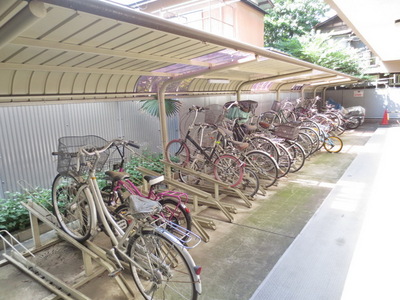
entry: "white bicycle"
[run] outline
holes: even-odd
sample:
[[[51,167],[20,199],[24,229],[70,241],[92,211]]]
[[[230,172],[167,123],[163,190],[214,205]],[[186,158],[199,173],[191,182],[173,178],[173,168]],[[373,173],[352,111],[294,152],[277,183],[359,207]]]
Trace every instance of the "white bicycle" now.
[[[130,196],[122,209],[107,207],[102,198],[95,174],[97,170],[101,169],[107,160],[109,148],[118,144],[121,140],[115,140],[108,142],[98,136],[82,136],[80,137],[64,137],[59,139],[58,152],[52,154],[58,155],[58,174],[53,183],[52,192],[52,198],[55,215],[64,231],[78,241],[82,242],[92,237],[99,228],[105,232],[111,240],[112,248],[108,250],[109,256],[113,257],[116,263],[116,271],[110,276],[117,276],[124,269],[122,261],[128,263],[134,280],[139,290],[145,299],[196,299],[201,292],[200,267],[195,264],[187,249],[198,245],[200,239],[197,235],[182,228],[182,236],[177,237],[166,229],[175,226],[174,230],[180,230],[179,226],[156,215],[161,211],[161,206],[158,202],[136,196]]]

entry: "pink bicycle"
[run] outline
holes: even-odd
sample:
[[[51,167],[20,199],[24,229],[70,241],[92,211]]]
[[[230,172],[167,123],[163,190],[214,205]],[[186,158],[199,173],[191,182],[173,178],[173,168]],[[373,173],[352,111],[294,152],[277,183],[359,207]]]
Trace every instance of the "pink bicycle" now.
[[[135,143],[128,141],[124,141],[115,146],[115,152],[119,154],[121,159],[119,163],[113,166],[119,171],[114,171],[110,170],[105,172],[109,179],[109,183],[102,191],[104,200],[109,207],[115,207],[114,214],[123,216],[128,211],[126,201],[130,195],[135,195],[159,202],[162,206],[161,216],[171,222],[180,226],[178,227],[169,226],[166,230],[170,230],[174,235],[182,236],[182,240],[186,239],[185,231],[190,231],[192,226],[190,211],[186,205],[188,201],[188,194],[177,191],[166,191],[158,190],[159,185],[164,181],[164,176],[143,176],[149,186],[147,194],[142,193],[140,189],[130,180],[130,174],[124,172],[125,154],[127,149],[133,151],[129,147],[140,148]],[[180,228],[179,233],[175,228]]]

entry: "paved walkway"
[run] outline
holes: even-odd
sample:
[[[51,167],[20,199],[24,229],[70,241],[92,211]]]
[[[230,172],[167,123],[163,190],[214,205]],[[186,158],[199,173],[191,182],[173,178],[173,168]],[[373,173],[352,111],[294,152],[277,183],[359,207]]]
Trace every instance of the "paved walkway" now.
[[[256,199],[250,209],[236,199],[226,199],[228,204],[234,205],[238,211],[233,222],[228,222],[220,211],[212,209],[204,211],[205,215],[216,222],[217,230],[208,230],[211,237],[210,242],[202,244],[191,251],[195,261],[203,266],[202,277],[203,293],[200,300],[288,300],[339,300],[400,299],[396,286],[400,270],[400,251],[397,241],[400,209],[396,190],[398,177],[396,173],[400,163],[396,159],[397,145],[400,135],[400,127],[381,127],[376,130],[377,124],[364,124],[363,128],[343,134],[344,148],[339,154],[329,154],[322,150],[309,159],[303,169],[280,180],[278,186],[268,189],[267,195]],[[10,264],[0,268],[0,299],[41,299],[51,293]],[[50,256],[58,260],[56,265],[40,265],[62,279],[71,280],[83,271],[80,252],[65,241],[40,253],[40,258],[44,258],[44,264]],[[124,300],[123,295],[114,281],[104,274],[79,289],[93,299]]]
[[[398,158],[400,139],[400,127],[379,127],[351,164],[319,209],[286,251],[253,295],[250,300],[318,300],[393,299],[400,299],[399,278],[400,274],[400,199],[398,191],[400,180],[398,173],[400,162]]]

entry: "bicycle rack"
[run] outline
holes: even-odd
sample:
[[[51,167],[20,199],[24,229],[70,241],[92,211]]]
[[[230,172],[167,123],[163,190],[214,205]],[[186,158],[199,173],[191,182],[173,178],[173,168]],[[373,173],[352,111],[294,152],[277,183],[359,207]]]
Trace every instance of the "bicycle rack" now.
[[[179,169],[180,170],[191,174],[201,178],[203,180],[208,182],[213,186],[212,191],[214,195],[213,198],[217,203],[224,197],[224,193],[230,193],[228,194],[234,195],[243,200],[245,204],[248,208],[252,207],[251,201],[243,193],[240,189],[234,188],[206,174],[176,165],[172,163],[165,161],[162,162],[168,167],[170,175],[167,175],[171,178],[172,173],[171,168]],[[220,193],[221,189],[224,192]]]
[[[44,248],[41,242],[38,224],[38,219],[54,230],[61,238],[70,243],[82,251],[85,274],[85,278],[73,286],[68,285],[58,278],[38,266],[24,257],[24,254],[17,251],[12,242],[8,242],[4,237],[0,235],[4,244],[7,244],[12,249],[10,255],[6,253],[4,245],[4,258],[36,280],[54,294],[54,298],[86,300],[91,299],[78,291],[77,288],[95,278],[106,271],[112,273],[118,269],[113,262],[107,257],[107,253],[98,246],[90,242],[80,243],[73,239],[60,228],[59,228],[54,215],[43,207],[29,200],[28,204],[22,203],[30,214],[32,231],[34,243],[34,249],[37,247]],[[127,299],[134,299],[134,292],[131,288],[122,274],[114,277],[114,278]],[[98,263],[99,267],[95,272],[92,260]],[[28,254],[33,255],[34,250],[31,251],[22,246],[19,247],[23,247]],[[17,241],[12,236],[11,241]]]
[[[219,209],[225,216],[229,222],[233,222],[234,218],[231,213],[237,213],[237,209],[233,205],[229,205],[221,203],[220,200],[228,194],[231,195],[236,196],[242,199],[247,207],[251,207],[253,205],[246,196],[238,189],[233,188],[228,185],[221,182],[208,175],[192,170],[177,166],[168,162],[164,161],[163,162],[169,171],[164,181],[169,185],[182,190],[189,194],[189,198],[193,205],[192,216],[193,224],[200,234],[205,242],[208,242],[210,238],[206,231],[202,228],[205,227],[216,230],[216,224],[211,219],[197,215],[202,211],[202,207],[206,208],[209,207]],[[212,187],[206,188],[203,185],[201,190],[197,187],[183,183],[173,179],[171,169],[172,168],[179,169],[197,176],[210,183]],[[146,175],[160,176],[161,174],[147,169],[143,167],[138,167],[137,170]],[[223,194],[219,192],[223,189]],[[146,185],[145,180],[143,185]],[[206,191],[202,189],[207,189]]]

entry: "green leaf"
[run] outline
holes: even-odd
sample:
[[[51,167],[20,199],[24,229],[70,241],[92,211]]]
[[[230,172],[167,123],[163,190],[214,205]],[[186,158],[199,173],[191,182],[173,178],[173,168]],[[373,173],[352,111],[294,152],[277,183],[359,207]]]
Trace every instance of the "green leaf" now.
[[[140,101],[142,104],[140,109],[144,112],[148,113],[152,116],[159,117],[159,104],[158,100],[144,100]],[[167,117],[170,117],[178,113],[181,106],[181,102],[177,100],[171,99],[165,99],[165,108]]]

